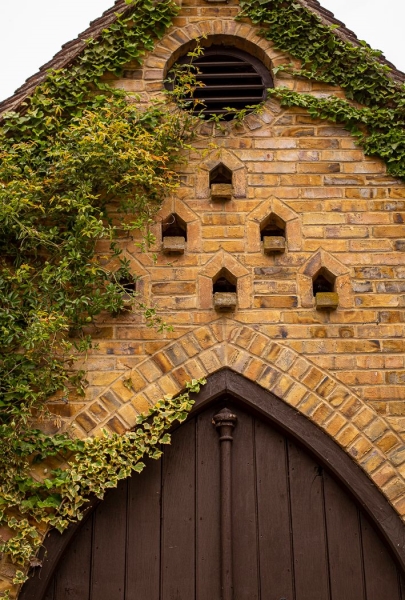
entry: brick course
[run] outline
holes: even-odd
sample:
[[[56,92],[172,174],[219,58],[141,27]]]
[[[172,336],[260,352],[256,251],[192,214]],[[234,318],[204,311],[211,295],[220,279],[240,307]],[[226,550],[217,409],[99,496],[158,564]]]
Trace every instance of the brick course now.
[[[150,360],[146,339],[159,345],[159,353],[165,356],[165,370],[160,372],[166,387],[201,372],[209,373],[227,364],[266,386],[277,386],[278,395],[286,400],[291,392],[298,406],[321,426],[325,417],[328,431],[341,445],[357,447],[352,414],[337,417],[323,395],[334,385],[348,386],[360,409],[368,407],[401,443],[405,430],[405,417],[401,402],[405,399],[404,373],[405,271],[403,256],[405,186],[387,175],[383,162],[366,157],[342,127],[309,118],[304,110],[296,108],[284,110],[273,100],[268,101],[262,114],[249,117],[241,128],[226,123],[222,131],[206,123],[186,166],[181,167],[182,185],[175,197],[167,200],[162,208],[155,231],[158,239],[153,249],[158,255],[156,264],[133,246],[126,250],[141,263],[149,278],[150,299],[156,303],[164,319],[175,327],[165,341],[125,315],[108,324],[114,330],[110,351],[119,358],[120,348],[113,340],[130,340],[139,344],[134,372],[149,370]],[[232,43],[249,52],[256,46],[255,54],[268,66],[284,62],[287,58],[262,39],[248,22],[234,23],[235,3],[209,7],[200,0],[184,2],[179,18],[145,62],[142,79],[146,85],[141,101],[151,100],[149,82],[162,86],[162,76],[181,53],[181,48],[200,33],[235,36]],[[304,400],[298,396],[304,379],[303,373],[294,384],[263,365],[269,357],[236,354],[225,363],[231,346],[222,338],[222,354],[200,352],[172,367],[176,374],[169,385],[166,344],[172,339],[188,340],[200,327],[227,322],[251,327],[312,365],[305,377],[308,387]],[[184,255],[169,258],[161,254],[159,221],[181,204],[188,213],[188,226],[194,225]],[[237,281],[238,308],[225,316],[215,312],[212,303],[212,279],[224,265]],[[212,202],[209,195],[208,172],[221,161],[236,174],[239,186],[229,202]],[[260,242],[260,224],[272,211],[286,223],[287,250],[283,253],[264,254]],[[315,310],[311,281],[322,267],[335,276],[335,288],[340,297],[337,311]],[[342,92],[329,86],[298,81],[283,74],[275,77],[275,83],[316,94]],[[362,465],[370,474],[381,467],[379,460]],[[317,369],[326,382],[319,390],[314,389]],[[119,80],[119,85],[131,92],[131,80]],[[382,453],[375,440],[370,440],[372,452]],[[76,419],[76,435],[87,435]],[[117,377],[127,377],[127,370],[122,363],[122,375],[116,370]],[[99,420],[93,434],[109,422]],[[292,378],[295,367],[293,362],[285,376]],[[100,361],[104,352],[97,352],[91,360]],[[97,401],[89,389],[90,404]],[[81,403],[81,413],[90,409]],[[203,150],[215,148],[208,154]]]
[[[83,366],[89,371],[86,399],[73,397],[67,405],[55,399],[50,406],[61,418],[62,428],[81,438],[106,430],[122,432],[134,426],[137,415],[165,394],[177,394],[189,379],[206,376],[226,366],[271,391],[324,429],[367,473],[405,520],[405,239],[405,185],[386,174],[385,165],[356,147],[348,132],[336,124],[311,119],[302,108],[282,109],[275,100],[268,100],[262,114],[249,117],[241,128],[226,122],[223,130],[203,123],[196,151],[190,154],[187,164],[179,167],[182,183],[177,193],[164,202],[153,229],[157,241],[149,252],[142,253],[130,237],[119,240],[135,274],[140,275],[140,300],[155,304],[164,320],[174,328],[162,335],[146,327],[140,315],[126,311],[115,318],[103,314],[97,326],[98,343]],[[186,43],[203,34],[233,36],[233,44],[252,52],[269,67],[289,60],[258,35],[258,29],[247,22],[236,23],[233,18],[239,9],[235,0],[219,6],[209,6],[201,0],[185,0],[172,28],[135,72],[128,65],[128,77],[109,81],[146,103],[161,92],[163,77]],[[161,222],[175,211],[188,226],[185,254],[168,256],[161,252]],[[238,306],[232,313],[216,313],[212,303],[212,279],[225,268],[237,282]],[[264,254],[260,241],[260,224],[272,211],[286,223],[287,247],[285,253]],[[322,267],[334,276],[340,304],[336,311],[315,310],[311,281]],[[222,160],[234,173],[234,197],[228,202],[213,202],[209,196],[209,171]],[[343,93],[335,88],[292,79],[280,73],[274,83],[314,94]],[[108,245],[100,242],[100,252],[108,255]]]

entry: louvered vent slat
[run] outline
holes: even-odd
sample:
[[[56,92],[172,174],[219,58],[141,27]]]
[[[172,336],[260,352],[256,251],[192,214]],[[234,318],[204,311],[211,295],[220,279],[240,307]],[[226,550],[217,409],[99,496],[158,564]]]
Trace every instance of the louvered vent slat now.
[[[232,85],[225,84],[223,85],[214,85],[210,86],[210,90],[232,90],[249,89],[247,90],[256,89],[264,89],[264,85]]]
[[[196,70],[196,79],[203,84],[194,91],[194,99],[199,101],[193,111],[197,114],[202,114],[207,117],[211,115],[228,115],[229,119],[234,116],[227,111],[228,107],[239,110],[247,106],[256,106],[266,99],[267,89],[273,85],[270,74],[260,61],[246,53],[230,47],[218,46],[210,46],[203,55],[192,62]],[[190,64],[190,59],[185,57],[178,62],[182,64]]]

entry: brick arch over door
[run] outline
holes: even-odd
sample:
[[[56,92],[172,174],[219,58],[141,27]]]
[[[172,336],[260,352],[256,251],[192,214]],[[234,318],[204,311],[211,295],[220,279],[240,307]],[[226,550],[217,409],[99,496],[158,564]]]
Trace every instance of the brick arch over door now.
[[[267,600],[280,597],[301,600],[404,600],[405,539],[403,523],[375,486],[338,445],[305,417],[270,393],[230,369],[224,369],[210,377],[186,423],[174,429],[172,443],[160,461],[151,461],[144,472],[125,481],[102,502],[93,505],[84,523],[76,525],[62,535],[54,532],[47,537],[44,564],[22,589],[19,600],[64,600],[75,597],[85,600],[177,600],[210,599]],[[225,521],[230,523],[229,529],[222,533]],[[234,414],[233,430],[228,425]]]
[[[304,415],[334,439],[369,476],[404,519],[405,513],[405,481],[403,476],[405,461],[405,445],[384,418],[380,416],[359,397],[333,377],[287,346],[259,332],[253,327],[241,325],[228,319],[223,319],[213,324],[201,327],[171,343],[138,365],[133,371],[119,377],[77,416],[77,428],[85,424],[87,435],[97,435],[103,428],[115,431],[125,431],[135,426],[137,415],[152,405],[165,394],[178,394],[184,387],[185,382],[194,378],[207,377],[226,366],[271,392]],[[108,417],[96,424],[91,416],[99,412],[99,403],[104,415],[108,410]]]

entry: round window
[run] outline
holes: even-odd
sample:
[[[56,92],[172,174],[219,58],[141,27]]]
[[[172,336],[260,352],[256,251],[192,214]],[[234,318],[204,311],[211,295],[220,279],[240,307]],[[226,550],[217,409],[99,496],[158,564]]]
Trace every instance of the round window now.
[[[193,65],[193,71],[197,85],[193,95],[194,102],[190,104],[194,113],[208,118],[212,115],[221,115],[226,120],[232,119],[235,111],[256,106],[265,100],[267,95],[267,88],[274,86],[270,73],[260,61],[247,53],[232,47],[218,46],[211,46],[204,51],[203,55],[193,59],[187,55],[179,60],[169,75],[169,82],[173,73],[184,65]],[[168,83],[167,87],[173,86],[173,83]]]

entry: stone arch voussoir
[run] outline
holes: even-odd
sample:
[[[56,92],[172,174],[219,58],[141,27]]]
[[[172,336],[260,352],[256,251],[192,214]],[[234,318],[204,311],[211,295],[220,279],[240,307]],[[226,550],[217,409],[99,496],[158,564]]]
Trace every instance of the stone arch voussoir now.
[[[146,58],[145,65],[147,72],[146,90],[153,95],[159,95],[164,86],[164,81],[174,63],[194,47],[196,39],[201,39],[204,46],[219,43],[233,46],[250,54],[262,62],[271,73],[275,87],[281,85],[293,89],[297,86],[294,78],[284,73],[274,73],[274,67],[285,62],[294,62],[291,57],[276,49],[272,43],[259,35],[260,27],[247,22],[236,22],[233,16],[221,18],[215,16],[184,25],[171,27],[155,47],[154,51]],[[247,123],[252,119],[249,127],[255,129],[269,122],[265,119],[251,115],[247,119]],[[267,104],[280,111],[279,103],[269,98]],[[159,57],[159,68],[156,67],[156,57]],[[146,94],[144,101],[148,101],[149,96]]]
[[[219,42],[232,45],[255,56],[264,63],[270,71],[274,61],[283,55],[274,48],[273,44],[259,35],[259,28],[249,23],[242,23],[235,21],[233,17],[227,18],[214,17],[201,20],[197,23],[191,23],[185,26],[172,27],[156,46],[155,53],[166,58],[166,63],[163,73],[164,77],[176,61],[194,47],[195,39],[201,39],[201,43],[206,46]]]
[[[360,398],[332,376],[295,351],[248,326],[241,325],[228,319],[224,319],[208,326],[204,326],[172,342],[141,363],[127,375],[119,378],[102,393],[96,400],[109,410],[109,416],[88,434],[96,435],[103,429],[114,431],[125,431],[135,426],[137,415],[146,410],[166,394],[174,395],[183,390],[186,382],[194,378],[207,377],[223,368],[228,367],[272,393],[304,415],[322,429],[344,449],[375,483],[401,516],[405,520],[405,445],[385,419],[380,416]],[[84,410],[91,410],[91,405]]]

